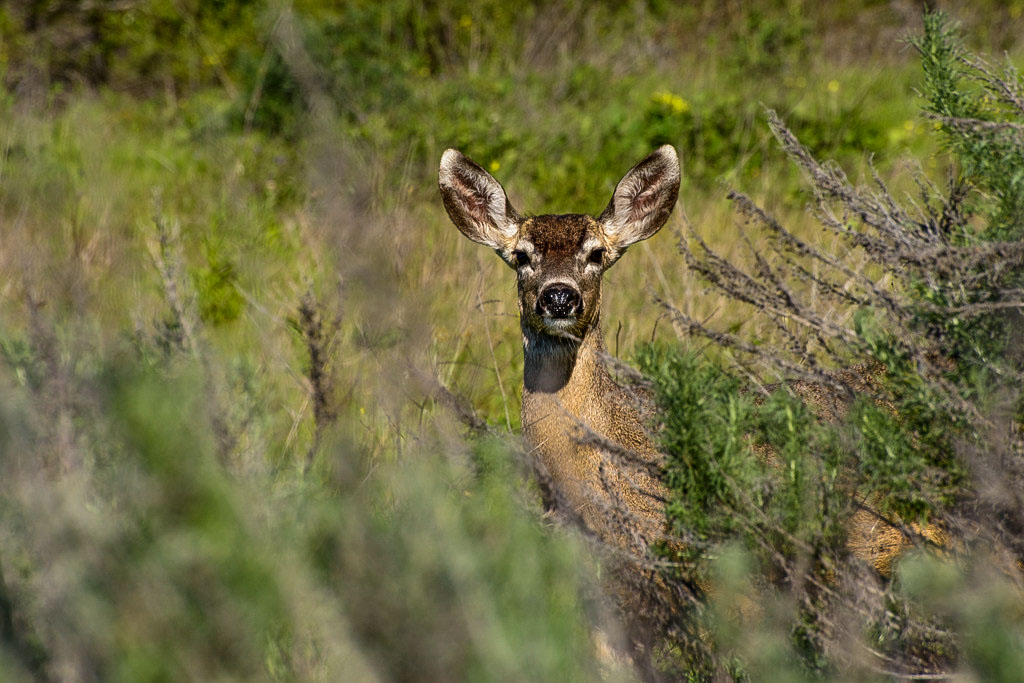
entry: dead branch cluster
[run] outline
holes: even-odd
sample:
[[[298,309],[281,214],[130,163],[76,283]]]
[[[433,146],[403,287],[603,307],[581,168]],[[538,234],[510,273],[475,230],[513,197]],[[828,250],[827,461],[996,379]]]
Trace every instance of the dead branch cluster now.
[[[962,446],[959,456],[986,491],[964,489],[963,499],[942,522],[955,539],[947,550],[955,553],[982,545],[1008,557],[1007,568],[1020,563],[1020,533],[1024,526],[1024,506],[1018,493],[1008,491],[1005,481],[1022,482],[1024,455],[1013,417],[976,402],[949,371],[959,359],[943,324],[928,325],[928,319],[969,321],[988,315],[1022,316],[1024,303],[1019,277],[1024,265],[1024,243],[975,240],[969,225],[967,203],[972,187],[953,175],[945,188],[936,187],[919,168],[911,171],[919,194],[898,200],[872,166],[870,187],[855,186],[836,164],[818,162],[774,112],[768,112],[769,126],[784,150],[802,171],[812,192],[811,211],[835,246],[823,247],[796,236],[748,196],[734,191],[728,195],[742,221],[741,234],[750,261],[742,266],[715,252],[687,221],[678,245],[688,267],[729,300],[747,305],[770,323],[778,341],[758,344],[739,334],[714,329],[661,300],[679,331],[713,342],[765,391],[774,386],[789,386],[806,401],[823,403],[818,415],[834,420],[837,406],[861,396],[891,407],[891,391],[872,377],[884,370],[874,357],[876,339],[859,327],[854,311],[869,311],[879,331],[950,412],[964,417],[974,433],[987,435]],[[902,633],[909,641],[943,643],[947,651],[955,650],[953,633],[916,613],[883,582],[865,579],[852,563],[833,574],[834,583],[811,581],[808,589],[794,593],[819,626],[808,635],[839,661],[876,663],[878,671],[899,677],[940,676],[949,662],[935,658],[936,648],[905,648],[898,652],[846,652],[841,642],[860,642],[856,632],[872,622]],[[934,119],[951,128],[1023,140],[1021,126],[935,116]],[[983,64],[969,65],[991,80],[1002,102],[1024,112],[1019,79],[1009,83]],[[1020,364],[1003,362],[996,372],[1009,384],[1024,385]],[[916,545],[936,545],[897,521],[885,520]],[[757,527],[757,505],[745,509]],[[1000,403],[1004,408],[1019,399],[1019,392]],[[773,527],[767,522],[755,535],[762,535]],[[986,363],[984,356],[968,362]]]
[[[942,193],[918,170],[913,175],[921,194],[909,210],[896,200],[873,168],[873,188],[855,187],[837,165],[818,162],[774,112],[769,112],[769,126],[786,152],[803,171],[813,192],[812,212],[827,231],[839,237],[844,253],[835,254],[796,236],[742,192],[728,195],[745,223],[742,236],[755,265],[747,270],[714,252],[688,223],[678,245],[689,267],[729,299],[750,305],[774,325],[785,344],[756,345],[740,336],[715,330],[661,300],[676,325],[689,334],[700,336],[737,353],[738,357],[760,361],[760,370],[824,385],[849,398],[864,390],[853,386],[843,367],[868,352],[867,342],[853,325],[849,310],[867,307],[883,318],[885,328],[924,377],[939,386],[953,408],[970,413],[975,407],[961,399],[945,378],[949,366],[943,337],[919,325],[922,311],[967,320],[996,310],[1024,311],[1024,293],[1007,278],[1024,264],[1024,242],[979,242],[965,246],[949,239],[964,225],[964,203],[969,187],[954,178]],[[911,295],[910,287],[923,286],[933,291],[929,301]],[[762,231],[765,239],[755,244],[746,230],[753,227]]]

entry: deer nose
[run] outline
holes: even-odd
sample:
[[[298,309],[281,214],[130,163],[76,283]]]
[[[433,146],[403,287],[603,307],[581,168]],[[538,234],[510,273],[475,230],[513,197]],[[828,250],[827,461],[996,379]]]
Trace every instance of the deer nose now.
[[[554,284],[542,289],[538,301],[539,312],[542,316],[554,318],[567,318],[577,315],[582,303],[580,295],[576,289],[564,284]]]

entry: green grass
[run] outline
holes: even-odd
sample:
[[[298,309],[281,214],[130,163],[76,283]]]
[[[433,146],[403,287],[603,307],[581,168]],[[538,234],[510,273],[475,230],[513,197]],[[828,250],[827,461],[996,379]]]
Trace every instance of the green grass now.
[[[701,346],[678,335],[651,299],[655,293],[697,319],[770,341],[771,324],[710,293],[687,270],[675,246],[686,219],[722,255],[744,260],[739,222],[724,196],[734,187],[761,201],[801,237],[820,237],[799,173],[780,153],[765,125],[764,107],[775,108],[814,152],[865,174],[868,155],[887,179],[910,154],[936,179],[948,170],[915,94],[922,77],[914,55],[891,39],[918,27],[879,7],[845,3],[833,13],[804,2],[772,2],[755,11],[651,3],[623,9],[570,2],[513,9],[504,3],[348,3],[339,8],[305,0],[288,12],[276,3],[151,3],[98,13],[0,9],[0,274],[0,440],[3,463],[0,609],[16,628],[3,632],[6,672],[28,678],[41,670],[118,680],[240,679],[331,680],[343,669],[354,678],[585,680],[618,672],[591,652],[596,566],[574,537],[539,521],[536,495],[511,446],[472,440],[437,398],[434,377],[464,400],[501,435],[518,432],[522,357],[513,276],[492,253],[464,239],[448,221],[436,192],[436,168],[444,148],[457,146],[498,176],[521,212],[600,212],[622,174],[653,147],[670,141],[683,155],[684,177],[679,207],[661,234],[633,249],[606,277],[603,321],[608,349],[628,358],[643,341]],[[312,291],[327,330],[323,348],[334,422],[317,425],[298,304]],[[990,3],[965,16],[972,42],[1019,54],[1020,3]],[[96,20],[93,38],[70,44],[64,29]],[[878,37],[860,54],[860,34]],[[34,34],[24,13],[38,13]],[[905,175],[893,187],[913,190]]]

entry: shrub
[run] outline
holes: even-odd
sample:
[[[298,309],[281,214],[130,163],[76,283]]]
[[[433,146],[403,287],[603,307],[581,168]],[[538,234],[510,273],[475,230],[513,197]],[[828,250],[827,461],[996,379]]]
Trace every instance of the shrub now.
[[[743,194],[729,194],[745,223],[763,232],[757,239],[744,234],[752,266],[735,265],[712,251],[691,228],[680,246],[690,267],[732,302],[751,306],[775,325],[778,337],[753,341],[712,329],[665,304],[678,328],[713,342],[754,383],[743,391],[739,379],[710,362],[675,350],[649,349],[639,356],[665,410],[658,427],[668,458],[665,480],[673,492],[668,514],[690,549],[688,579],[710,582],[737,547],[748,567],[743,597],[781,601],[772,615],[760,610],[761,625],[787,626],[806,673],[844,677],[857,670],[923,676],[959,669],[1002,680],[1019,662],[1024,622],[993,610],[993,599],[980,582],[994,582],[994,592],[1018,605],[1024,507],[1015,493],[1024,485],[1021,352],[1024,261],[1024,191],[1024,84],[1011,64],[1000,70],[966,52],[943,14],[927,14],[923,36],[913,41],[923,63],[926,106],[923,115],[942,137],[954,164],[948,187],[939,189],[916,171],[920,199],[909,205],[897,200],[876,173],[871,188],[853,186],[835,164],[821,164],[773,112],[767,112],[771,131],[808,180],[813,196],[812,212],[845,249],[837,252],[800,239]],[[737,597],[712,593],[704,618],[713,637],[701,648],[680,644],[676,651],[697,651],[700,657],[681,666],[759,678],[764,659],[721,626],[730,620],[713,606]],[[891,578],[889,562],[876,562],[877,575],[852,553],[864,515],[878,528],[898,529],[899,543],[928,553]],[[982,647],[976,633],[999,629],[1000,638]],[[969,596],[959,605],[949,592],[955,585]],[[853,646],[867,632],[875,645]]]

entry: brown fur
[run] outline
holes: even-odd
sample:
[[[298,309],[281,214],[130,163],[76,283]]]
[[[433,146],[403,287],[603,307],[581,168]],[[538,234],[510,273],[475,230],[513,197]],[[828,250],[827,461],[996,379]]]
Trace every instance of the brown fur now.
[[[631,244],[651,236],[663,225],[677,199],[680,174],[675,150],[663,146],[624,175],[604,212],[597,218],[579,214],[521,217],[511,206],[503,189],[483,168],[451,149],[443,155],[439,178],[441,193],[450,218],[468,238],[491,247],[516,271],[524,349],[524,372],[522,419],[524,433],[550,486],[549,503],[581,523],[607,545],[645,559],[649,545],[659,538],[665,522],[663,508],[666,492],[653,475],[660,455],[647,436],[641,415],[650,409],[648,397],[619,387],[606,370],[600,319],[602,277]],[[570,288],[578,298],[571,315],[552,316],[543,305],[542,294],[548,287]],[[629,452],[612,459],[600,442],[608,442]]]
[[[641,466],[632,469],[622,464],[613,465],[599,446],[586,444],[588,431],[635,453],[645,464],[658,462],[658,449],[649,441],[640,416],[647,398],[624,389],[614,382],[605,366],[600,316],[601,284],[600,273],[585,273],[579,266],[581,246],[588,239],[598,239],[595,219],[584,216],[546,216],[525,222],[521,238],[532,242],[549,266],[519,280],[521,326],[524,339],[524,375],[522,417],[526,439],[535,446],[539,459],[572,514],[603,540],[643,556],[649,543],[657,538],[664,523],[663,502],[666,492]],[[583,297],[583,310],[576,325],[567,330],[575,339],[547,335],[536,311],[537,272],[578,281]],[[628,520],[616,519],[615,511],[628,511]]]
[[[521,414],[524,434],[535,455],[550,506],[577,521],[612,551],[617,579],[613,586],[631,631],[631,639],[643,654],[636,661],[651,673],[643,615],[646,610],[643,597],[659,581],[646,567],[650,545],[663,536],[665,490],[654,475],[660,455],[645,431],[643,415],[650,411],[650,397],[619,387],[606,370],[600,319],[602,277],[631,244],[654,235],[666,220],[677,198],[680,174],[675,150],[665,145],[632,168],[620,182],[607,208],[598,218],[577,214],[522,217],[513,209],[500,185],[482,168],[452,149],[443,155],[438,181],[450,219],[468,238],[492,248],[516,271],[525,362]],[[542,304],[545,288],[569,288],[578,296],[571,315],[553,315]]]
[[[948,546],[949,534],[941,527],[935,524],[921,525],[917,523],[911,523],[899,528],[877,512],[877,500],[858,499],[858,508],[851,517],[847,525],[848,532],[846,546],[852,555],[866,562],[883,576],[890,576],[894,562],[903,551],[914,544],[913,537],[926,540],[940,547]],[[787,385],[810,406],[819,418],[830,422],[845,418],[850,405],[834,391],[822,385],[804,381],[793,381]],[[853,365],[839,372],[840,379],[858,393],[879,394],[881,374],[886,370],[880,363]],[[879,403],[890,411],[896,410],[890,403]]]

